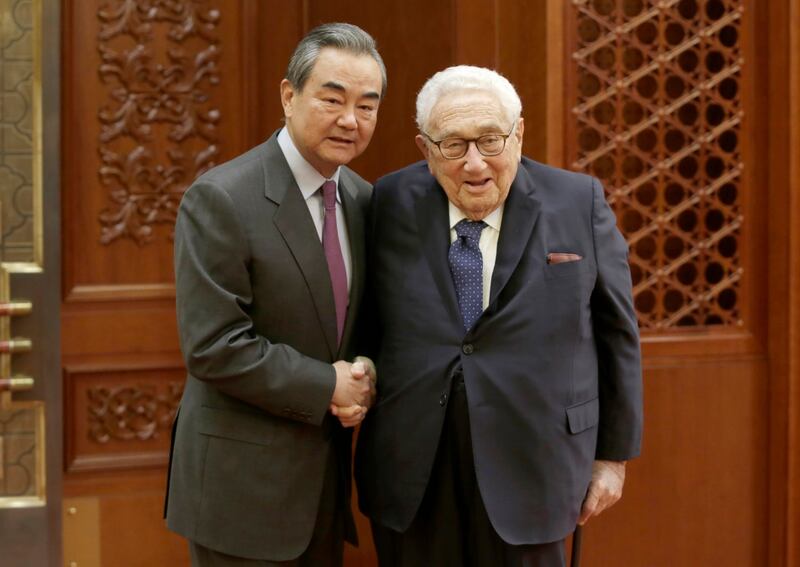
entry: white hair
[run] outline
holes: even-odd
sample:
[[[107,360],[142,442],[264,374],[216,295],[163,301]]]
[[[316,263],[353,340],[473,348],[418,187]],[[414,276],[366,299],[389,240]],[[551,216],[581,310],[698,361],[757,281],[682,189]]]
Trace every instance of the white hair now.
[[[450,67],[436,73],[428,79],[419,92],[416,101],[416,123],[421,132],[425,132],[433,108],[442,97],[453,92],[463,90],[471,90],[488,92],[496,96],[506,114],[509,124],[521,115],[521,101],[513,85],[504,77],[495,71],[485,68],[473,66],[461,65]]]

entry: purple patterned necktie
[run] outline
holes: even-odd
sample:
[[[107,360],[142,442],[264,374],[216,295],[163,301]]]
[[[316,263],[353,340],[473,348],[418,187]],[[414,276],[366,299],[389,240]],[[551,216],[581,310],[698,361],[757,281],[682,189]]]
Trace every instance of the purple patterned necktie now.
[[[349,300],[346,271],[338,233],[336,210],[336,182],[327,179],[322,186],[322,191],[325,209],[322,242],[328,266],[334,298],[337,322],[337,345],[341,343],[342,336]]]
[[[483,310],[483,263],[479,243],[482,230],[488,225],[482,221],[470,221],[464,218],[454,226],[458,238],[451,245],[448,256],[450,267],[456,290],[458,302],[465,329],[469,330],[481,314]]]

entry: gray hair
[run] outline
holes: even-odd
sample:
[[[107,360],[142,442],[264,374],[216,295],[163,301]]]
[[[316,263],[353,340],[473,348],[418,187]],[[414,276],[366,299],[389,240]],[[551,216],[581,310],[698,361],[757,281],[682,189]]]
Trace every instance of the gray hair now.
[[[428,79],[419,92],[416,101],[416,122],[420,131],[425,132],[433,108],[443,95],[462,90],[482,91],[488,92],[496,96],[506,114],[509,124],[521,115],[522,106],[521,101],[513,85],[504,77],[493,70],[474,66],[460,65],[447,68],[436,73]]]
[[[285,77],[295,89],[301,92],[311,74],[313,68],[322,49],[327,48],[339,49],[357,55],[368,55],[376,61],[380,69],[382,77],[381,99],[385,95],[387,84],[387,77],[385,65],[377,49],[374,39],[366,32],[357,26],[346,23],[327,23],[313,29],[300,41],[290,59]]]

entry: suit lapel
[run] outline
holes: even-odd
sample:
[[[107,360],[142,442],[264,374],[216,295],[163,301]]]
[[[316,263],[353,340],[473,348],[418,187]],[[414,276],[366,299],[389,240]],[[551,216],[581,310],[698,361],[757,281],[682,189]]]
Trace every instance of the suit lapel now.
[[[520,167],[510,190],[504,209],[501,231],[498,243],[496,261],[491,284],[489,305],[490,309],[505,286],[516,268],[529,241],[540,212],[541,205],[534,195],[534,183],[524,168]]]
[[[443,302],[451,313],[452,320],[461,322],[461,318],[455,288],[449,266],[448,253],[450,245],[448,202],[446,195],[434,179],[416,203],[416,215],[422,246],[427,257],[432,274],[440,293]]]
[[[335,356],[338,350],[335,305],[324,251],[305,201],[284,158],[274,134],[267,143],[264,164],[265,186],[265,197],[279,205],[272,221],[281,234],[302,273],[310,292],[331,356]]]
[[[358,315],[359,300],[362,292],[366,254],[364,238],[365,238],[364,220],[355,198],[356,194],[355,188],[347,177],[343,167],[339,179],[339,192],[342,202],[343,209],[350,246],[351,260],[351,278],[349,306],[342,338],[342,345],[349,344]]]

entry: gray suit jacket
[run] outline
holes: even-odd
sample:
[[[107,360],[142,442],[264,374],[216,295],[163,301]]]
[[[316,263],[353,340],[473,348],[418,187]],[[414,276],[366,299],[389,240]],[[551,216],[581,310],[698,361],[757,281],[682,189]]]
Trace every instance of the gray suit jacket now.
[[[278,561],[295,558],[308,546],[314,525],[329,450],[338,451],[341,478],[346,479],[348,539],[355,540],[355,531],[349,511],[350,435],[327,412],[336,382],[332,361],[354,356],[355,326],[364,285],[364,215],[372,187],[348,168],[341,168],[340,191],[351,245],[352,265],[351,297],[341,348],[337,348],[335,307],[324,251],[299,189],[273,134],[268,141],[201,176],[183,196],[175,229],[175,263],[178,327],[188,376],[173,434],[166,515],[169,528],[202,545],[235,556]]]

